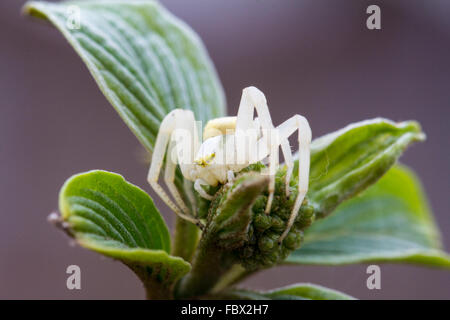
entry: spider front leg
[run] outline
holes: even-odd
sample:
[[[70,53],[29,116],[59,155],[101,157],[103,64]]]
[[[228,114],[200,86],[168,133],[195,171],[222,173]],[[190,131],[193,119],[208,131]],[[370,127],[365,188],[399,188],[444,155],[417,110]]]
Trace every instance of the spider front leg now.
[[[164,181],[169,190],[178,206],[183,212],[187,215],[190,211],[184,202],[174,182],[175,180],[175,176],[177,163],[171,159],[169,159],[175,150],[176,146],[176,141],[173,139],[171,139],[168,146],[166,156],[166,164],[164,172]]]
[[[269,189],[269,195],[265,210],[266,215],[270,213],[274,195],[275,189],[275,178],[276,172],[279,167],[279,148],[281,145],[281,148],[287,169],[285,177],[285,187],[286,197],[288,197],[290,193],[290,188],[289,186],[292,175],[294,164],[292,153],[287,137],[284,137],[279,134],[280,133],[277,129],[273,129],[272,133],[272,137],[270,138],[271,150],[269,154],[269,172],[270,176]]]
[[[292,175],[294,167],[294,163],[291,148],[289,144],[289,142],[286,137],[286,139],[283,139],[281,143],[281,147],[286,167],[287,167],[285,178],[285,187],[286,197],[289,197],[290,191],[290,182]]]
[[[251,130],[260,130],[255,125],[260,125],[262,130],[262,136],[258,143],[258,154],[255,159],[240,159],[241,162],[250,164],[254,162],[259,161],[268,156],[270,157],[269,168],[270,177],[269,188],[269,198],[268,198],[265,212],[269,213],[272,205],[273,195],[275,191],[275,174],[278,163],[278,144],[273,142],[270,136],[274,129],[266,98],[260,90],[254,87],[248,87],[243,90],[236,121],[236,141],[240,142],[247,141]],[[246,154],[240,150],[236,150],[236,153],[242,157]],[[258,116],[258,120],[254,121],[253,116],[255,109]],[[252,156],[252,152],[249,152],[248,157]]]
[[[201,179],[196,179],[194,183],[194,188],[200,195],[202,197],[207,200],[211,201],[214,197],[206,192],[202,187],[203,185],[208,186],[208,183]]]
[[[236,122],[236,141],[246,141],[250,130],[259,130],[258,125],[262,130],[262,136],[258,143],[256,155],[254,159],[243,159],[250,164],[263,159],[269,155],[269,170],[270,178],[268,190],[269,195],[265,210],[266,214],[270,213],[275,189],[275,173],[279,166],[279,148],[281,144],[283,154],[288,168],[288,172],[286,176],[286,194],[289,195],[289,183],[293,165],[292,157],[287,137],[282,136],[278,136],[278,131],[274,128],[267,103],[265,96],[260,90],[254,87],[246,87],[243,91]],[[253,120],[254,114],[255,109],[258,116],[257,120]],[[246,154],[237,149],[237,154]],[[252,152],[249,152],[248,158],[252,157]],[[238,136],[243,134],[243,138]]]
[[[287,138],[297,130],[298,130],[299,153],[298,193],[290,216],[285,230],[278,240],[279,244],[282,242],[289,232],[297,216],[308,189],[309,181],[310,157],[310,146],[312,134],[308,121],[303,117],[299,115],[295,115],[277,127],[281,138]],[[292,171],[292,166],[290,170]]]
[[[198,150],[198,138],[196,130],[195,120],[192,112],[187,110],[175,109],[168,114],[163,120],[160,127],[156,141],[148,176],[148,182],[155,191],[166,204],[170,208],[181,218],[191,222],[203,229],[203,224],[197,219],[189,215],[189,210],[185,204],[174,183],[176,166],[178,161],[183,174],[186,178],[190,178],[191,167],[193,162],[193,154]],[[187,132],[188,136],[191,140],[190,144],[178,143],[172,140],[172,136],[176,128]],[[174,203],[169,196],[159,184],[158,181],[164,158],[166,158],[165,176],[164,179],[167,186],[174,199],[177,204]],[[176,152],[175,156],[172,151]],[[167,150],[169,151],[166,157]]]

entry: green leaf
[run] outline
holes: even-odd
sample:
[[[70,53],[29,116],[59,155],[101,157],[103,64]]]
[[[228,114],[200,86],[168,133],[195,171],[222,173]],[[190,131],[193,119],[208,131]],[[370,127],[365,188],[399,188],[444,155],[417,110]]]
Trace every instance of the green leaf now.
[[[282,300],[286,300],[290,299],[295,300],[307,299],[316,300],[351,300],[355,298],[332,289],[326,288],[322,286],[311,284],[305,283],[307,284],[296,284],[266,292],[264,292],[264,295],[272,299]]]
[[[25,5],[24,12],[29,15],[49,20],[64,36],[83,60],[103,93],[125,122],[148,150],[152,151],[161,120],[171,110],[177,108],[194,110],[197,120],[203,121],[223,115],[225,111],[225,102],[222,88],[213,65],[199,37],[185,24],[171,14],[157,2],[148,0],[110,0],[108,1],[73,1],[56,4],[43,2],[30,2]],[[80,28],[70,28],[70,21],[73,21],[73,8],[80,8]]]
[[[142,190],[126,181],[121,175],[98,170],[76,175],[67,180],[60,192],[59,205],[64,227],[77,241],[82,246],[123,262],[136,272],[147,288],[149,297],[168,297],[172,285],[190,270],[190,265],[181,258],[170,256],[170,236],[166,225],[153,203],[152,199]]]
[[[253,217],[252,207],[256,200],[267,187],[269,182],[269,177],[258,173],[249,172],[251,173],[245,173],[236,178],[231,187],[226,186],[217,193],[215,199],[211,205],[206,234],[217,241],[218,245],[226,248],[231,249],[241,246],[248,239],[248,229]]]
[[[322,286],[305,283],[300,283],[264,292],[257,292],[245,290],[233,290],[225,294],[224,297],[230,299],[255,300],[263,300],[267,299],[276,300],[353,300],[354,298],[346,294]]]
[[[310,182],[308,196],[310,201],[314,203],[316,217],[321,218],[333,211],[341,202],[354,196],[378,180],[396,161],[408,145],[415,141],[419,141],[425,138],[418,123],[413,121],[395,123],[389,120],[377,118],[352,124],[342,129],[314,140],[311,146],[311,159]]]
[[[192,261],[200,236],[200,232],[199,228],[190,222],[183,219],[177,217],[175,224],[173,239],[172,254],[181,257],[189,262]]]
[[[412,172],[403,166],[397,166],[389,170],[385,176],[361,195],[343,204],[330,216],[320,221],[315,222],[306,232],[304,245],[288,257],[286,263],[328,265],[336,265],[365,262],[399,262],[421,264],[440,267],[450,268],[450,256],[442,251],[439,233],[436,227],[425,196],[418,180]]]

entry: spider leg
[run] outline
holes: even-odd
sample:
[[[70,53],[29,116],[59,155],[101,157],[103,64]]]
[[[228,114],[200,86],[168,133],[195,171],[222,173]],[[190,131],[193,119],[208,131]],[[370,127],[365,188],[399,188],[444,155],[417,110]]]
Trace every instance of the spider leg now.
[[[186,121],[186,117],[189,112],[191,120],[195,121],[192,112],[179,109],[175,109],[168,114],[163,120],[160,126],[154,149],[147,179],[150,185],[166,204],[170,208],[181,218],[194,223],[202,229],[204,227],[199,220],[188,215],[188,210],[183,212],[171,199],[158,182],[159,175],[163,164],[168,145],[174,131],[177,127],[177,124],[181,122],[181,120]],[[173,189],[176,189],[173,184],[174,175],[176,164],[170,154],[166,158],[166,168],[169,173],[166,172],[166,184],[169,180],[168,188],[178,203],[179,199],[182,201],[178,191],[174,194]],[[171,147],[177,149],[180,147],[176,144]],[[187,206],[183,205],[183,209],[187,210]]]
[[[289,184],[290,176],[292,172],[293,164],[292,158],[287,137],[279,137],[278,132],[274,127],[272,121],[266,99],[263,93],[258,89],[254,87],[246,87],[243,91],[236,122],[236,140],[242,144],[246,140],[249,135],[246,131],[251,130],[256,130],[255,125],[257,122],[261,125],[262,136],[257,145],[257,152],[249,152],[246,160],[251,164],[264,158],[269,155],[269,172],[270,176],[269,187],[269,197],[266,205],[265,212],[270,213],[272,203],[274,194],[275,184],[275,175],[279,165],[279,154],[280,140],[283,153],[288,166],[288,173],[286,179],[287,189],[287,195],[289,192]],[[241,151],[237,142],[236,147],[237,147],[236,154],[241,157],[245,153]],[[258,116],[258,121],[252,120],[255,108]],[[249,142],[249,151],[252,146]],[[255,161],[250,161],[250,158],[254,158]]]
[[[285,183],[286,197],[289,197],[290,191],[290,190],[289,186],[293,171],[294,167],[294,163],[292,155],[292,152],[290,147],[289,142],[287,138],[282,140],[281,145],[283,155],[287,169],[285,179]]]
[[[281,145],[282,152],[286,163],[287,169],[285,180],[285,188],[287,197],[289,196],[290,190],[289,185],[292,174],[294,163],[292,158],[292,154],[288,139],[280,135],[278,130],[274,129],[272,132],[271,143],[271,147],[269,157],[269,172],[270,176],[269,187],[269,195],[265,210],[266,215],[270,213],[271,207],[273,200],[275,188],[275,178],[276,172],[279,167],[279,148]]]
[[[187,215],[190,211],[183,200],[179,192],[174,183],[175,179],[175,175],[177,163],[174,161],[177,157],[174,157],[175,159],[169,159],[173,153],[174,149],[176,146],[176,141],[172,139],[169,143],[168,149],[166,157],[166,163],[164,173],[164,181],[178,206]]]
[[[227,173],[227,178],[228,182],[232,183],[234,181],[235,177],[235,175],[233,171],[232,170],[228,170]]]
[[[209,185],[208,183],[201,179],[196,179],[194,183],[194,189],[204,198],[211,201],[214,197],[206,192],[202,187],[202,185]]]
[[[268,189],[269,195],[266,206],[265,211],[266,215],[270,213],[274,195],[275,189],[275,178],[276,170],[278,169],[279,165],[279,147],[280,145],[278,141],[272,141],[274,140],[278,140],[272,137],[271,142],[271,144],[269,156],[269,173],[270,177]],[[277,131],[273,131],[274,134]]]
[[[280,131],[280,136],[283,138],[287,138],[297,130],[298,130],[299,153],[299,171],[298,194],[294,204],[294,206],[290,216],[285,230],[278,240],[280,244],[287,235],[293,225],[308,189],[309,179],[310,157],[311,130],[307,119],[299,115],[296,115],[282,123],[277,129]]]
[[[253,127],[254,120],[253,122],[254,108],[256,110],[261,127],[266,130],[269,130],[273,128],[272,122],[266,99],[264,95],[260,90],[255,87],[248,87],[243,89],[243,91],[237,115],[236,124],[236,131],[245,131],[249,129],[257,129]]]
[[[270,176],[269,189],[269,197],[267,203],[265,212],[269,214],[273,198],[275,182],[275,176],[276,166],[278,162],[275,156],[278,156],[278,145],[271,144],[270,134],[273,132],[274,128],[265,96],[260,90],[254,87],[246,87],[243,91],[237,115],[236,126],[236,141],[242,143],[246,142],[251,149],[251,143],[247,141],[250,134],[249,130],[258,130],[254,127],[255,122],[253,118],[255,109],[258,116],[258,122],[261,126],[262,136],[258,144],[258,154],[256,158],[251,160],[262,159],[269,155],[269,172]],[[251,164],[250,157],[252,156],[252,152],[247,153],[247,146],[243,145],[246,152],[242,152],[242,144],[240,148],[237,142],[237,146],[236,155],[247,158],[239,160]]]
[[[243,89],[239,107],[236,120],[235,137],[235,153],[237,157],[237,164],[248,165],[261,160],[269,155],[269,147],[267,135],[273,129],[273,125],[264,94],[261,91],[254,87],[248,87]],[[260,129],[257,125],[261,127],[261,137],[258,141],[258,149],[253,149],[257,146],[252,139],[256,139],[257,133]],[[258,118],[254,120],[254,115],[255,109],[257,114]]]

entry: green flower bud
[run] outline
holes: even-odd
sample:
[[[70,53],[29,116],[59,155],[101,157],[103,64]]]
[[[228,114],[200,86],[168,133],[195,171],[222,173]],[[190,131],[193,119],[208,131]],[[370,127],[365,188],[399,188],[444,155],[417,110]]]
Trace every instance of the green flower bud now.
[[[268,197],[268,192],[266,188],[255,202],[252,208],[253,216],[250,225],[253,227],[251,237],[248,237],[241,247],[235,249],[239,262],[247,269],[252,270],[269,267],[274,265],[285,259],[292,251],[299,248],[303,239],[303,230],[311,224],[314,219],[314,207],[305,199],[299,211],[293,226],[287,236],[281,244],[278,243],[281,235],[284,231],[291,215],[297,194],[297,181],[293,179],[290,183],[290,193],[289,197],[286,196],[285,181],[285,170],[281,169],[277,174],[276,179],[274,197],[270,213],[266,215],[265,210]]]
[[[258,242],[258,248],[263,252],[270,252],[273,248],[276,241],[275,241],[269,237],[261,237]]]
[[[273,222],[272,218],[264,213],[258,213],[260,214],[256,214],[253,221],[253,225],[255,229],[261,232],[272,227]]]
[[[302,231],[294,230],[288,234],[283,242],[283,245],[289,250],[293,250],[297,249],[300,245],[303,239],[303,233]]]
[[[272,226],[271,229],[275,231],[282,232],[286,228],[286,224],[284,223],[283,219],[282,219],[278,216],[277,215],[273,215],[271,218],[272,222]]]
[[[219,248],[227,258],[222,260],[228,264],[239,263],[249,270],[256,270],[274,265],[285,259],[291,252],[300,247],[303,237],[303,229],[310,225],[314,219],[314,209],[305,198],[291,229],[283,242],[279,243],[281,236],[285,230],[297,196],[297,182],[294,178],[290,183],[290,194],[286,197],[285,170],[281,169],[276,175],[274,196],[270,212],[265,212],[268,196],[268,190],[269,176],[261,174],[261,165],[253,165],[255,171],[251,170],[252,165],[237,175],[234,183],[224,185],[217,193],[211,204],[207,218],[206,229],[203,235],[201,244]]]
[[[298,228],[303,229],[310,226],[314,220],[315,217],[314,212],[314,207],[311,205],[306,204],[301,206],[300,211],[299,217],[300,218],[296,219],[295,226]]]

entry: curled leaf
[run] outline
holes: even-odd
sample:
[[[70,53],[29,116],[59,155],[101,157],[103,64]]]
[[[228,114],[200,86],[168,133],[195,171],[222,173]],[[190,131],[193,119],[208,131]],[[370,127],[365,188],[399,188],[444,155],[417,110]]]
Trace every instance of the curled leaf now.
[[[379,118],[352,124],[342,129],[314,140],[311,146],[311,158],[310,181],[308,196],[311,202],[315,207],[315,211],[318,218],[327,216],[331,212],[343,201],[356,195],[377,181],[396,161],[408,145],[416,141],[422,141],[425,137],[418,123],[413,121],[395,123],[389,120]]]
[[[180,258],[169,255],[170,249],[170,236],[166,225],[149,196],[139,188],[125,181],[122,176],[109,172],[96,170],[76,175],[67,180],[60,192],[59,206],[63,223],[69,234],[73,236],[80,245],[84,247],[121,261],[132,269],[143,281],[149,297],[160,298],[169,298],[173,284],[191,269],[189,263]]]
[[[253,217],[252,207],[256,200],[267,187],[270,177],[254,173],[240,175],[231,185],[225,185],[216,195],[216,197],[211,206],[208,218],[208,227],[207,234],[216,240],[219,245],[229,250],[240,246],[247,240],[250,223]]]

